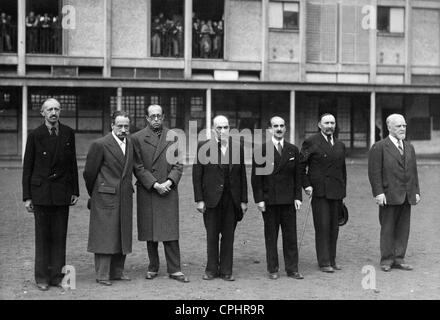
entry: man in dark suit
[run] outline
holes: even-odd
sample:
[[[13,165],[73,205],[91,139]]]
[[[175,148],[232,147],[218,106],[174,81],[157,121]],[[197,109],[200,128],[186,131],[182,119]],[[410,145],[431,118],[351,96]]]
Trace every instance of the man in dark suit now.
[[[133,195],[132,176],[134,165],[133,146],[128,137],[130,121],[128,113],[121,111],[115,111],[112,117],[112,131],[105,136],[93,142],[89,149],[83,174],[87,190],[90,197],[90,219],[89,228],[88,251],[95,253],[95,261],[96,281],[100,284],[106,286],[112,285],[112,280],[131,280],[123,273],[126,256],[132,249],[132,209]]]
[[[234,234],[237,222],[243,218],[243,214],[247,211],[247,185],[246,170],[244,162],[244,152],[243,145],[232,140],[229,134],[229,123],[226,117],[220,115],[215,117],[213,121],[214,135],[210,140],[203,142],[199,145],[197,157],[193,167],[193,182],[195,199],[198,211],[203,214],[204,222],[207,234],[207,264],[203,280],[210,280],[219,277],[227,281],[234,281],[235,279],[232,274]],[[219,251],[219,237],[221,233],[221,238]]]
[[[167,157],[168,149],[172,147],[177,137],[173,131],[162,126],[165,116],[160,105],[150,105],[147,110],[147,116],[148,126],[132,136],[136,155],[142,164],[143,170],[136,173],[145,179],[146,183],[137,182],[137,206],[138,240],[147,242],[147,247],[149,263],[146,279],[153,279],[158,275],[159,265],[158,242],[163,243],[167,265],[167,270],[170,278],[182,282],[189,282],[188,278],[181,272],[179,237],[179,205],[178,184],[182,176],[183,164]]]
[[[275,116],[270,119],[270,131],[272,135],[271,140],[263,144],[260,150],[255,151],[266,159],[265,163],[257,163],[255,153],[253,158],[252,175],[251,179],[254,197],[258,210],[263,214],[267,267],[270,279],[277,279],[279,267],[277,243],[280,225],[282,230],[284,259],[287,276],[296,279],[304,279],[298,271],[298,255],[296,221],[296,210],[300,210],[302,198],[301,172],[299,165],[299,151],[296,146],[284,140],[286,130],[285,121],[280,117]],[[272,172],[265,174],[258,173],[257,168],[263,167],[267,162],[274,163],[271,167]]]
[[[413,146],[404,140],[406,136],[406,123],[404,117],[399,114],[391,114],[386,121],[389,132],[389,136],[373,145],[369,153],[368,166],[368,173],[373,195],[379,207],[379,220],[381,225],[380,242],[381,259],[380,264],[383,271],[387,272],[394,268],[405,270],[413,270],[412,266],[404,262],[409,235],[411,206],[420,203],[420,192],[415,151]]]
[[[320,118],[318,125],[320,131],[304,141],[301,149],[300,158],[303,186],[307,195],[312,196],[312,205],[315,234],[315,241],[318,264],[322,272],[332,273],[336,270],[340,270],[340,266],[336,265],[336,251],[338,234],[339,230],[338,219],[339,212],[342,207],[342,201],[346,194],[346,178],[345,145],[341,141],[334,137],[336,125],[335,117],[331,114],[325,113]]]
[[[22,185],[23,189],[23,198],[27,212],[33,212],[35,217],[35,280],[39,289],[45,291],[49,289],[49,285],[60,286],[63,277],[62,269],[65,265],[66,255],[66,240],[68,221],[69,206],[76,204],[79,194],[78,178],[74,132],[71,128],[60,123],[59,119],[61,108],[58,101],[51,98],[44,102],[41,109],[41,113],[45,120],[43,124],[30,133],[27,139],[23,165]]]

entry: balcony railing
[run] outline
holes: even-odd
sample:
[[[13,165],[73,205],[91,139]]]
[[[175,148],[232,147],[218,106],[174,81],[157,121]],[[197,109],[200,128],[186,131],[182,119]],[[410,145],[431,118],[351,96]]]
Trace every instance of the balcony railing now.
[[[62,29],[60,25],[56,24],[52,24],[51,26],[43,27],[45,26],[27,27],[26,30],[26,53],[47,54],[62,54]]]

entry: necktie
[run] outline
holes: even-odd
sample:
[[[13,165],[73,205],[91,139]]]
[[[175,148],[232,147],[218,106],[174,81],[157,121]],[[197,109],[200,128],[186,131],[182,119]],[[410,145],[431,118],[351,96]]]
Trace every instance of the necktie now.
[[[50,130],[50,136],[56,136],[56,128],[55,127],[51,127]]]
[[[404,151],[402,145],[402,141],[400,140],[398,140],[398,149],[401,156],[402,156],[404,155]]]
[[[278,142],[277,146],[277,150],[280,155],[282,155],[282,146],[280,142]]]
[[[333,147],[332,141],[332,137],[333,136],[329,135],[327,136],[327,140],[331,147],[332,145]]]

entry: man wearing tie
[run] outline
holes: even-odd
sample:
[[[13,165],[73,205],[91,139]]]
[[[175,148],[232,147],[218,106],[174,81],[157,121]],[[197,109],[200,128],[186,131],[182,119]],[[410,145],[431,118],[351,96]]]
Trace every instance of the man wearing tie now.
[[[128,113],[121,111],[114,111],[112,118],[112,132],[92,143],[88,153],[83,174],[87,190],[90,197],[90,219],[89,228],[88,251],[94,253],[95,261],[96,281],[101,285],[108,286],[112,285],[112,280],[131,280],[123,273],[126,255],[132,251],[132,208],[133,196],[132,175],[134,166],[133,149],[131,142],[128,138],[130,122]]]
[[[229,134],[229,123],[227,117],[219,115],[213,119],[214,137],[199,144],[197,158],[193,166],[193,183],[195,200],[197,204],[197,210],[202,213],[207,234],[207,263],[203,280],[210,280],[219,277],[227,281],[235,281],[233,274],[232,276],[234,234],[237,222],[243,218],[243,214],[247,211],[247,181],[243,145],[232,140]],[[219,251],[219,237],[221,233],[220,247]]]
[[[251,179],[254,197],[258,210],[263,214],[267,267],[269,278],[274,280],[279,277],[278,272],[279,268],[277,248],[278,236],[280,225],[282,230],[284,260],[287,276],[296,279],[304,279],[298,271],[298,255],[296,221],[296,211],[300,209],[302,198],[301,172],[299,165],[299,151],[296,146],[284,140],[286,130],[285,121],[280,117],[276,116],[271,118],[270,123],[271,140],[263,144],[259,154],[271,164],[271,172],[266,174],[260,173],[256,170],[268,164],[266,163],[257,164],[255,155],[253,158],[252,175]]]
[[[45,291],[49,289],[49,285],[60,286],[63,278],[62,268],[66,265],[66,239],[68,224],[69,205],[76,205],[79,196],[78,173],[76,156],[74,131],[69,127],[59,123],[61,109],[60,104],[56,99],[51,98],[42,103],[41,114],[44,118],[44,123],[29,134],[26,143],[26,147],[23,164],[23,174],[22,178],[23,194],[26,210],[30,213],[34,213],[35,221],[35,278],[38,289]]]
[[[326,113],[320,116],[318,124],[320,131],[316,134],[305,140],[302,146],[300,157],[303,186],[307,195],[312,196],[312,205],[315,234],[315,241],[318,264],[322,272],[332,273],[336,270],[342,269],[336,263],[336,251],[338,234],[339,230],[338,219],[339,212],[342,208],[342,201],[346,194],[346,179],[345,146],[342,142],[334,137],[336,125],[335,117],[332,114]]]
[[[388,272],[393,268],[404,270],[413,270],[412,266],[404,262],[409,235],[411,206],[420,203],[420,192],[415,151],[413,146],[404,140],[406,136],[406,122],[403,116],[399,114],[392,114],[385,120],[389,131],[389,136],[373,145],[369,153],[368,166],[368,173],[373,195],[379,207],[379,220],[381,225],[380,242],[381,259],[380,264],[383,271]]]

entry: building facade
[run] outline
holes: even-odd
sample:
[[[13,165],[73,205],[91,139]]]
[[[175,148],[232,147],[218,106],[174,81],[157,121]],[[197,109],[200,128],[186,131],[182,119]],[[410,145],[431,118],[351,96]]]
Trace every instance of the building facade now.
[[[155,102],[164,106],[168,126],[189,131],[189,120],[197,121],[197,129],[210,128],[212,117],[219,113],[229,116],[231,127],[239,129],[266,128],[269,118],[276,113],[287,120],[290,140],[298,145],[317,130],[317,116],[325,111],[336,114],[339,138],[347,145],[350,154],[365,154],[372,143],[388,134],[384,120],[390,114],[396,112],[404,114],[408,123],[408,137],[419,154],[440,155],[440,0],[430,0],[148,0],[1,0],[0,8],[0,158],[18,158],[22,156],[27,133],[41,123],[40,106],[47,97],[58,98],[62,105],[62,121],[76,130],[78,155],[85,156],[90,142],[109,131],[111,111],[119,109],[128,110],[133,117],[133,132],[145,126],[145,107]]]

